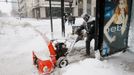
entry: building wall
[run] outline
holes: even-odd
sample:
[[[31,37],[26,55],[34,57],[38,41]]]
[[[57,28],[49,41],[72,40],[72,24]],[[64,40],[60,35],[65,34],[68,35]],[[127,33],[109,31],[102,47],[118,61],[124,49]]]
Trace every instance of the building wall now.
[[[40,8],[40,14],[41,18],[46,18],[46,8]]]
[[[74,0],[73,3],[74,9],[73,10],[73,14],[74,16],[78,16],[78,0]]]
[[[91,15],[91,1],[93,0],[87,0],[87,13]]]
[[[34,4],[34,8],[32,8],[36,11],[38,9],[39,9],[40,13],[40,18],[49,17],[48,14],[49,16],[49,0],[38,0],[40,1],[34,0],[37,2]],[[52,0],[52,4],[51,2],[52,6],[52,11],[54,11],[56,12],[52,12],[52,13],[55,18],[57,13],[57,17],[61,15],[59,15],[61,11],[60,9],[61,7],[61,2],[60,1],[62,0]],[[77,3],[73,3],[75,2],[77,2],[77,0],[72,0],[75,1],[73,2],[72,7],[73,9],[72,8],[73,13],[72,14],[76,16],[78,16],[78,6],[76,5]],[[68,11],[69,9],[69,2],[66,1],[68,0],[65,0],[64,4],[65,8],[65,12],[70,12]],[[34,13],[37,14],[36,12]],[[55,10],[56,10],[57,11],[55,11]],[[44,14],[44,15],[43,16],[43,14]]]
[[[40,18],[44,18],[49,17],[49,0],[19,0],[20,2],[20,8],[22,17],[29,17]],[[87,13],[93,15],[94,11],[95,13],[95,7],[94,9],[96,1],[97,0],[90,0],[92,1],[86,0],[73,0],[72,7],[72,15],[77,16],[81,16],[83,12],[84,13]],[[52,9],[53,13],[52,11],[53,16],[57,17],[59,16],[60,18],[60,14],[61,10],[60,11],[61,6],[61,2],[60,1],[62,0],[52,0]],[[64,5],[65,3],[65,12],[69,12],[69,2],[66,2],[70,0],[65,0]]]
[[[33,12],[32,10],[33,6],[33,0],[19,0],[19,4],[20,14],[21,17],[33,17],[32,11]]]
[[[87,0],[83,0],[83,13],[87,13]]]
[[[91,13],[91,1],[93,0],[78,0],[78,16],[80,16],[84,13],[92,14]]]
[[[27,17],[31,18],[32,17],[33,17],[32,11],[33,13],[32,9],[33,5],[33,0],[26,0],[26,5]]]
[[[91,3],[91,15],[94,16],[95,16],[96,12],[96,0],[92,0]]]
[[[18,1],[17,0],[13,0],[12,1],[17,3],[12,3],[12,8],[11,15],[15,17],[19,16],[18,9]]]

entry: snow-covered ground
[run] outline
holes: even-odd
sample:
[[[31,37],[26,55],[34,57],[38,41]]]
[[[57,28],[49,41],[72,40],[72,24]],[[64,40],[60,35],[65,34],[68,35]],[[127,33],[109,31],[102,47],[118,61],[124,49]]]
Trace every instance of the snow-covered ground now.
[[[43,39],[32,27],[34,27],[42,32],[42,33],[47,34],[50,39],[52,38],[51,36],[51,32],[50,21],[46,19],[46,20],[27,19],[23,19],[19,20],[14,18],[0,18],[0,64],[0,75],[38,75],[38,73],[37,69],[33,66],[32,61],[32,51],[39,51],[39,52],[43,50],[46,57],[46,60],[49,55],[49,53],[47,49],[47,47]],[[84,41],[80,41],[75,45],[74,50],[72,54],[69,59],[72,63],[71,63],[66,67],[61,69],[57,68],[55,69],[54,73],[51,74],[54,75],[134,75],[134,53],[130,52],[134,50],[134,35],[132,32],[133,28],[134,29],[133,25],[130,29],[129,40],[130,51],[128,51],[124,53],[118,53],[109,57],[105,58],[105,60],[103,61],[101,61],[91,58],[84,57],[85,51],[85,45]],[[53,22],[54,24],[53,29],[54,27],[53,38],[61,39],[63,38],[61,34],[61,20],[59,19],[54,19]],[[71,33],[71,26],[70,26],[66,24],[66,35]],[[82,22],[81,18],[77,18],[76,23],[78,25]],[[133,21],[132,24],[134,24]]]

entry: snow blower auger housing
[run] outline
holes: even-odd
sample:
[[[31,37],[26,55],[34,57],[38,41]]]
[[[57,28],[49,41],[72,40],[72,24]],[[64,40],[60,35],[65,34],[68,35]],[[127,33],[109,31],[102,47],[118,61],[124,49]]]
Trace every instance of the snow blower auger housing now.
[[[67,66],[68,64],[68,60],[66,58],[67,53],[66,55],[68,48],[66,48],[66,44],[62,42],[57,42],[55,45],[55,49],[51,41],[50,42],[48,45],[48,47],[50,54],[50,59],[46,60],[43,60],[39,58],[36,56],[34,51],[32,52],[33,58],[33,63],[37,68],[40,74],[51,74],[49,73],[53,72],[54,68],[57,67],[61,68]]]

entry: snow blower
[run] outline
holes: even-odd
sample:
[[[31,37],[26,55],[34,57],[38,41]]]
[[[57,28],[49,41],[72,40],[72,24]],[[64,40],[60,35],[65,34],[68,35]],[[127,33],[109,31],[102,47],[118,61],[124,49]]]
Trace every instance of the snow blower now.
[[[44,40],[47,45],[49,53],[50,53],[50,58],[45,60],[38,57],[34,51],[32,53],[33,60],[33,64],[37,67],[39,74],[49,74],[54,71],[54,68],[57,67],[61,68],[67,66],[69,63],[67,57],[67,56],[72,50],[76,42],[79,42],[77,41],[81,40],[82,37],[81,36],[77,36],[73,42],[71,42],[71,44],[69,48],[66,47],[66,42],[69,40],[65,39],[64,38],[64,42],[62,41],[63,42],[56,40],[58,39],[49,40],[46,35],[41,32],[35,28],[31,26],[31,28],[32,28],[38,33],[39,33]],[[44,52],[43,54],[45,54]],[[55,42],[57,43],[54,43]]]
[[[60,42],[55,39],[55,40],[48,41],[48,40],[44,34],[43,37],[46,42],[47,43],[50,54],[50,59],[46,60],[41,60],[43,59],[38,58],[34,51],[32,52],[33,58],[33,63],[37,68],[40,74],[49,74],[54,71],[54,68],[57,67],[62,68],[68,65],[69,63],[67,58],[69,58],[67,56],[72,50],[76,42],[78,42],[80,40],[78,36],[72,43],[71,42],[70,48],[67,48],[65,43],[66,43],[67,40],[64,40],[64,42]],[[55,45],[54,43],[52,42],[55,42],[56,41]],[[54,44],[55,46],[52,45]]]
[[[45,42],[47,45],[50,55],[50,59],[44,60],[38,57],[36,53],[36,52],[33,51],[32,54],[33,59],[33,63],[37,68],[39,72],[39,74],[46,74],[44,75],[49,74],[52,72],[53,72],[54,68],[57,67],[61,68],[67,66],[68,64],[68,60],[66,58],[67,53],[68,49],[66,46],[67,45],[63,42],[59,42],[56,40],[49,40],[46,35],[42,34],[41,32],[36,29],[33,29],[40,34],[43,38]],[[55,44],[55,46],[53,45],[54,43],[52,42],[57,41]]]

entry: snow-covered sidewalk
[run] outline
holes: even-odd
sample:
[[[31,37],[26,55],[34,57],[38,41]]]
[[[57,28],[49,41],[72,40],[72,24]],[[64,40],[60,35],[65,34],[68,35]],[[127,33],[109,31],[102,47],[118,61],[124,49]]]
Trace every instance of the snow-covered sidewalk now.
[[[38,29],[43,33],[47,33],[49,38],[51,38],[50,21],[48,20],[42,20],[30,19],[26,19],[18,20],[14,18],[0,18],[0,63],[0,75],[38,75],[38,72],[32,63],[32,52],[33,50],[38,51],[44,50],[45,52],[45,54],[50,54],[49,53],[46,49],[44,41],[41,36],[30,27],[28,26],[30,25]],[[96,60],[92,58],[87,58],[83,56],[85,52],[84,46],[84,41],[79,41],[75,46],[74,56],[70,57],[70,59],[68,59],[72,61],[75,60],[77,61],[72,63],[66,67],[61,69],[57,68],[56,67],[56,71],[51,75],[55,74],[56,75],[134,75],[134,53],[133,53],[130,51],[128,51],[124,53],[118,53],[109,57],[105,58],[105,60],[103,61]],[[59,19],[54,19],[54,38],[62,38],[61,31],[61,20]],[[66,33],[70,33],[72,31],[70,26],[66,25]],[[130,32],[131,41],[133,41],[134,37],[132,36],[134,36],[132,32]],[[133,42],[130,42],[131,46],[130,45],[130,49],[134,49],[132,44],[134,44]],[[80,20],[76,23],[79,24]],[[134,28],[131,28],[132,31]],[[81,19],[78,19],[75,21],[79,20]],[[77,53],[80,52],[79,54]]]

